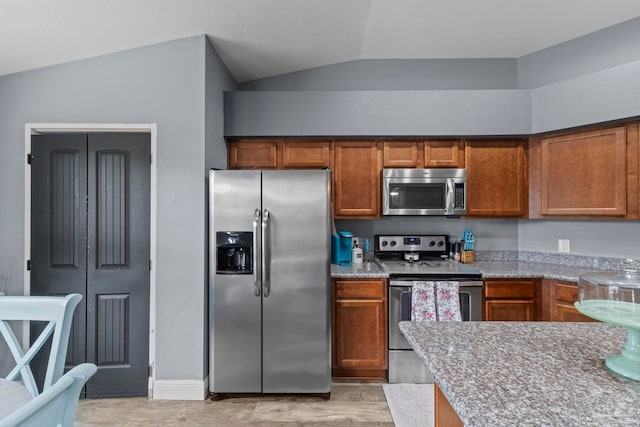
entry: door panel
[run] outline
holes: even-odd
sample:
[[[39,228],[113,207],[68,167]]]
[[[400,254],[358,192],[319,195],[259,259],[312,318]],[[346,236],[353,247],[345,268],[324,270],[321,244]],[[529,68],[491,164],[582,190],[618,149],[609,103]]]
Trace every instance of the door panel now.
[[[31,294],[36,295],[63,295],[74,292],[84,296],[75,313],[66,361],[68,368],[86,361],[97,364],[98,372],[87,384],[86,397],[147,395],[148,372],[149,288],[150,144],[149,135],[112,133],[108,134],[72,134],[38,135],[32,137],[32,185]]]
[[[330,391],[330,315],[329,238],[330,234],[328,189],[330,180],[330,171],[264,171],[262,180],[263,196],[263,208],[269,211],[271,217],[268,235],[268,244],[270,255],[270,291],[268,296],[263,296],[263,393],[294,392],[325,393]]]
[[[149,283],[149,232],[150,184],[149,165],[150,153],[149,136],[145,134],[90,134],[88,140],[88,188],[87,315],[87,360],[98,365],[98,371],[87,383],[87,397],[124,396],[147,396],[148,373]]]
[[[86,333],[86,195],[87,190],[86,183],[86,135],[33,135],[32,139],[31,228],[31,295],[64,295],[77,292],[83,296],[83,301],[76,308],[69,341],[66,363],[66,369],[86,361],[85,337]],[[43,380],[47,362],[46,358],[39,358],[33,363],[34,373],[37,379]],[[45,325],[33,324],[31,336],[37,336]]]

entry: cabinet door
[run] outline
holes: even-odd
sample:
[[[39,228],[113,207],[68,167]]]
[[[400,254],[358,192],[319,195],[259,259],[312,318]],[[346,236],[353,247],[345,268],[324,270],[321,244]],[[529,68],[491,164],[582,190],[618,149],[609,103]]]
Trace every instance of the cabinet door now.
[[[451,140],[435,141],[429,140],[424,142],[424,163],[425,167],[430,168],[446,167],[453,168],[460,168],[464,167],[464,153],[462,141],[457,140]]]
[[[281,168],[278,153],[278,146],[279,142],[274,140],[238,140],[229,142],[228,149],[228,165],[229,169],[276,169]]]
[[[336,142],[334,153],[334,203],[334,214],[336,218],[347,218],[351,217],[372,218],[380,217],[380,177],[381,169],[380,150],[377,142],[358,141],[356,142]]]
[[[537,320],[538,280],[534,279],[486,279],[484,285],[484,319],[488,321],[532,321]]]
[[[532,321],[536,320],[535,311],[535,305],[533,301],[529,300],[485,300],[485,320],[490,321]]]
[[[330,168],[330,152],[329,141],[300,141],[284,140],[282,152],[283,160],[283,168]]]
[[[608,129],[540,139],[541,160],[540,183],[541,211],[542,215],[579,215],[624,216],[627,208],[626,193],[627,184],[626,159],[626,130],[624,126]]]
[[[498,141],[482,140],[466,141],[465,150],[465,163],[467,170],[467,216],[516,217],[523,217],[526,212],[527,179],[526,162],[526,143],[522,140],[502,140]]]
[[[383,166],[386,168],[416,168],[421,167],[421,163],[418,158],[418,142],[414,141],[389,141],[383,143]]]
[[[596,321],[596,320],[583,315],[575,308],[574,304],[579,298],[579,290],[577,284],[572,283],[552,281],[550,285],[550,321],[573,322],[581,322]]]
[[[388,366],[386,281],[382,279],[356,280],[351,279],[347,280],[333,279],[333,293],[334,297],[332,322],[333,372],[333,377],[348,377],[385,378],[386,370]]]

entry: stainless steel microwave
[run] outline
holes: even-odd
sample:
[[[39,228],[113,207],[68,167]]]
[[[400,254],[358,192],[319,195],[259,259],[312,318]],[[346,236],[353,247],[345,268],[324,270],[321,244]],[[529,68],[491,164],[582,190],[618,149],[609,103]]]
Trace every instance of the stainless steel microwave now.
[[[458,216],[465,215],[467,211],[466,204],[466,169],[457,169],[442,168],[438,169],[384,169],[382,177],[382,215],[423,215],[446,216]]]

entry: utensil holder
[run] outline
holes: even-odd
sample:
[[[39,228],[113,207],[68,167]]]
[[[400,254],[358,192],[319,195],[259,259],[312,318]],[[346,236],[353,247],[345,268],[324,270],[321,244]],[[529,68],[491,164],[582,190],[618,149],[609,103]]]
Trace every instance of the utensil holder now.
[[[461,255],[461,259],[460,259],[462,263],[473,263],[474,261],[474,255],[473,251],[462,251]]]

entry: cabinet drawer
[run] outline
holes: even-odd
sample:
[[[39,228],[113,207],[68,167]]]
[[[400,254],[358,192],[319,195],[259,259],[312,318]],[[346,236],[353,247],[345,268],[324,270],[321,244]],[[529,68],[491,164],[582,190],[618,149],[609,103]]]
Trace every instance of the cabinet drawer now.
[[[384,299],[386,295],[386,285],[385,280],[381,279],[377,280],[373,280],[369,279],[365,280],[351,280],[336,280],[335,295],[336,299],[368,299],[372,298],[379,299]]]
[[[485,280],[484,292],[485,298],[516,299],[533,299],[535,295],[535,280]]]

